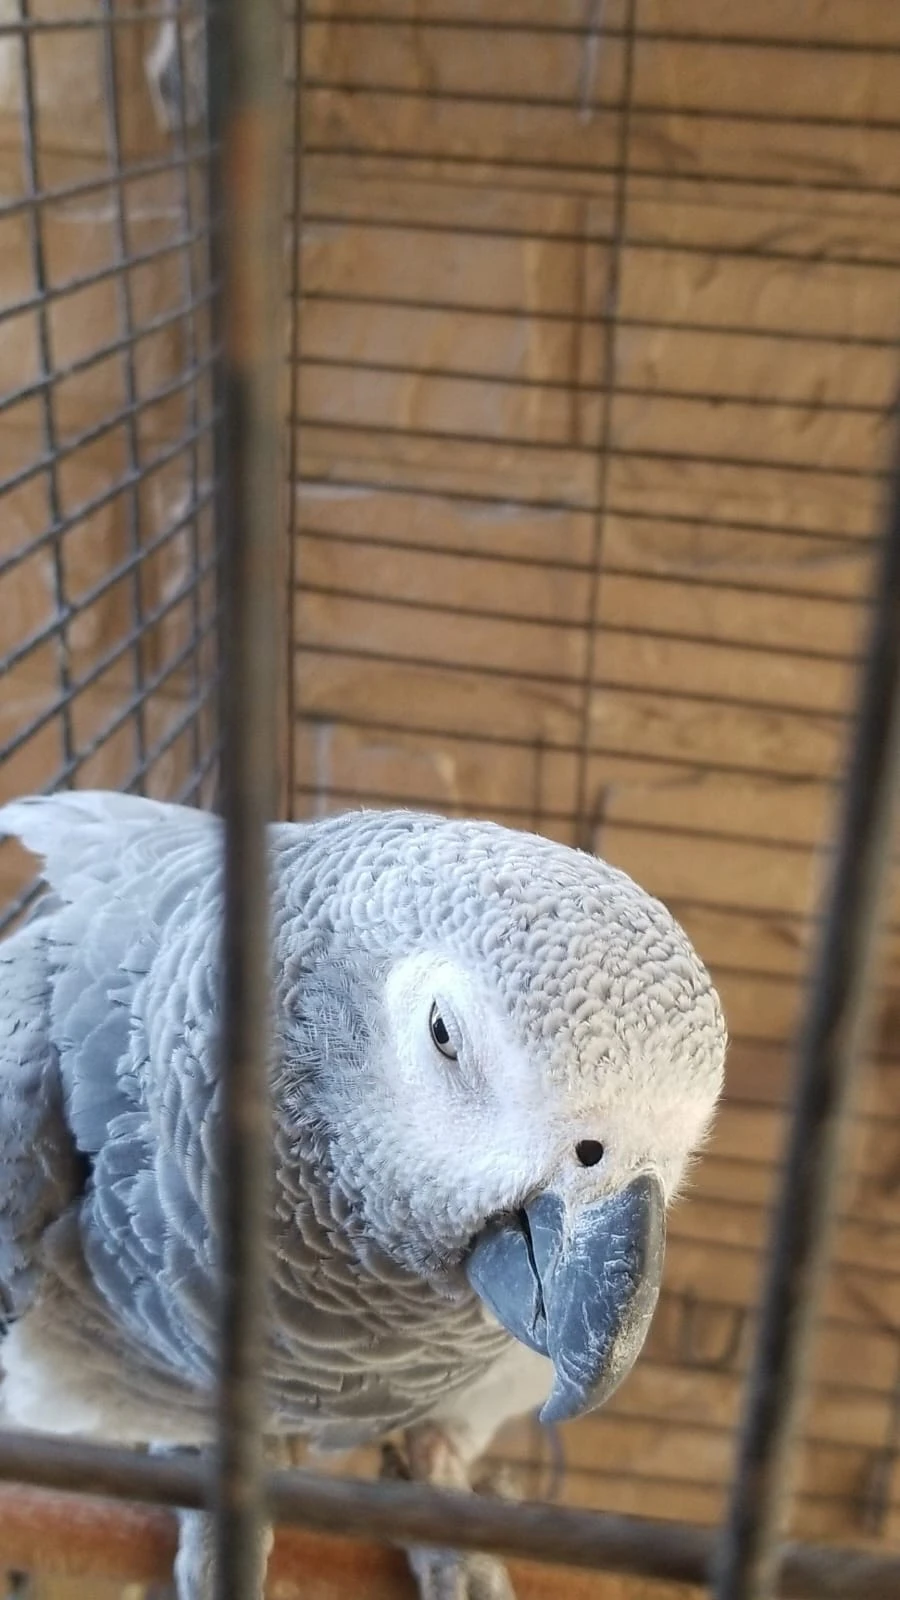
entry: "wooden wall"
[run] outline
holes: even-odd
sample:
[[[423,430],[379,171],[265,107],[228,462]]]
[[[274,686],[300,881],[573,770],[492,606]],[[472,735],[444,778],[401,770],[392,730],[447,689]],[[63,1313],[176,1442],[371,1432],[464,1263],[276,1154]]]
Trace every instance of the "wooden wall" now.
[[[708,1522],[722,1515],[782,1133],[790,1042],[798,1017],[865,619],[872,539],[879,523],[900,326],[900,16],[877,0],[612,0],[605,6],[525,0],[323,0],[308,9],[304,38],[303,217],[294,419],[297,426],[294,794],[298,816],[372,801],[486,815],[596,848],[670,903],[715,971],[733,1033],[727,1096],[713,1142],[672,1222],[664,1299],[646,1357],[603,1414],[563,1431],[563,1497],[572,1503]],[[793,1529],[814,1538],[900,1539],[900,1474],[896,1468],[900,1363],[900,1096],[894,1004],[887,998],[852,1137],[852,1162],[817,1349]],[[545,1492],[552,1478],[549,1442],[525,1424],[509,1432],[500,1454],[522,1463],[529,1492]],[[896,927],[889,937],[890,979],[900,964]]]
[[[301,55],[302,220],[290,308],[293,615],[292,802],[298,817],[368,801],[485,815],[596,848],[670,902],[716,973],[733,1032],[727,1096],[712,1145],[672,1220],[665,1293],[646,1356],[604,1413],[563,1431],[560,1482],[549,1437],[527,1423],[510,1430],[498,1448],[526,1491],[587,1505],[711,1523],[723,1512],[781,1138],[788,1069],[864,627],[873,534],[879,523],[900,326],[900,12],[879,0],[500,0],[320,0],[307,6]],[[123,118],[116,129],[103,108],[111,59],[99,0],[34,0],[42,21],[79,26],[33,36],[37,185],[58,195],[30,204],[24,57],[16,36],[0,34],[0,656],[64,617],[5,677],[0,711],[0,797],[53,782],[147,784],[155,793],[186,794],[211,749],[212,658],[190,649],[191,629],[211,625],[208,421],[204,317],[185,310],[205,271],[200,161],[187,187],[185,136],[156,127],[143,73],[154,24],[117,25],[113,52]],[[895,1545],[900,1539],[900,1091],[896,1019],[900,934],[894,916],[877,1044],[864,1078],[814,1371],[792,1528],[805,1536]],[[0,900],[22,887],[22,861],[0,855]],[[115,269],[121,250],[138,256],[125,299]],[[53,301],[40,317],[37,244]],[[149,623],[141,646],[129,642],[135,604]],[[62,671],[76,688],[69,711],[57,708]],[[115,183],[116,136],[131,178]],[[129,316],[142,336],[128,359]]]

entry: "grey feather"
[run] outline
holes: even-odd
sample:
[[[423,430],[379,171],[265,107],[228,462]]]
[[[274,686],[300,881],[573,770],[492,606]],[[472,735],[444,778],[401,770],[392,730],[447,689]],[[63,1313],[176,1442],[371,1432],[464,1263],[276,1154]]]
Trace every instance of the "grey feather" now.
[[[269,1427],[307,1432],[326,1446],[342,1447],[412,1423],[483,1376],[509,1349],[510,1340],[467,1287],[460,1264],[473,1230],[484,1222],[482,1191],[450,1195],[437,1216],[426,1162],[414,1183],[390,1142],[399,1103],[383,1080],[385,984],[396,960],[435,947],[490,981],[490,992],[517,1039],[532,1041],[551,1080],[564,1084],[588,1034],[610,1055],[664,1023],[671,1048],[710,1110],[720,1081],[724,1030],[708,977],[670,916],[621,874],[586,856],[494,827],[398,813],[366,814],[272,830],[274,1055],[273,1204],[270,1234]],[[7,1388],[23,1413],[24,1373],[79,1394],[99,1433],[191,1441],[203,1436],[215,1369],[218,1183],[217,974],[222,897],[220,824],[200,813],[123,796],[80,793],[12,804],[0,811],[0,825],[43,857],[49,893],[37,916],[0,948],[0,1290],[8,1312],[29,1317],[6,1352]],[[635,1102],[652,1091],[636,1069]]]

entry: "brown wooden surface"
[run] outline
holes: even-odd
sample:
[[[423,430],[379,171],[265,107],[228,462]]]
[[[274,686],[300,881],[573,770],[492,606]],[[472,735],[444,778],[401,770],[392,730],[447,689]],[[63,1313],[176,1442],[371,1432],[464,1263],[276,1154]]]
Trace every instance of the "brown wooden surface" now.
[[[608,0],[595,44],[584,0],[560,0],[550,20],[543,0],[321,0],[306,28],[298,450],[294,689],[298,716],[288,779],[298,817],[366,801],[484,815],[594,847],[669,901],[714,969],[733,1033],[726,1099],[713,1139],[672,1219],[664,1295],[644,1358],[605,1412],[560,1434],[564,1473],[556,1482],[550,1438],[528,1422],[510,1428],[495,1447],[532,1495],[554,1490],[568,1503],[713,1523],[724,1507],[788,1089],[788,1071],[861,644],[900,327],[899,14],[881,0],[638,0],[622,245],[616,243],[628,0]],[[876,1049],[861,1086],[799,1469],[793,1532],[821,1539],[900,1541],[897,1392],[900,1357],[900,1070],[897,1039],[900,907],[895,896]],[[56,186],[109,171],[98,42],[87,31],[36,40],[42,183]],[[122,425],[78,445],[82,431],[122,414],[124,367],[112,357],[54,385],[63,515],[115,486],[128,462]],[[131,774],[138,746],[126,709],[138,658],[128,650],[76,702],[71,725],[81,783],[120,784]],[[136,369],[141,396],[177,383],[186,370],[185,253],[178,250],[131,274],[137,320],[170,319],[141,340]],[[42,236],[53,287],[115,259],[110,192],[46,207]],[[145,717],[148,742],[165,738],[186,710],[192,665],[176,662],[195,615],[185,599],[147,633],[139,664],[164,676]],[[129,496],[123,488],[66,536],[66,585],[77,600],[129,553]],[[49,315],[54,365],[86,357],[122,332],[114,284],[60,296]],[[118,31],[124,149],[131,162],[167,156],[142,77],[151,27]],[[127,186],[131,250],[173,245],[183,228],[181,179],[169,171]],[[118,582],[70,627],[70,667],[79,678],[128,635],[132,590]],[[2,647],[50,621],[53,586],[39,551],[0,581]],[[0,709],[0,741],[54,703],[60,658],[47,644],[6,677]],[[19,45],[0,39],[0,171],[9,197],[22,193]],[[308,1566],[336,1591],[384,1594],[401,1572],[393,1558],[315,1548]],[[0,798],[46,783],[62,762],[62,721],[54,715],[0,771]],[[178,454],[138,492],[143,539],[161,531],[190,491],[190,457]],[[0,558],[48,523],[47,478],[40,473],[2,497]],[[0,478],[29,467],[43,450],[39,400],[31,394],[2,415]],[[0,218],[0,306],[33,293],[27,212]],[[33,313],[0,325],[0,394],[33,382],[38,370]],[[141,460],[176,443],[188,425],[188,392],[178,388],[140,412]],[[187,575],[192,550],[184,533],[144,568],[146,606],[163,605]],[[177,793],[197,753],[187,728],[152,766],[153,792]],[[0,896],[25,881],[22,854],[1,847]],[[584,720],[589,826],[574,816]],[[150,1518],[133,1549],[164,1549],[169,1524]],[[112,1592],[125,1575],[124,1546],[103,1542]],[[81,1600],[86,1588],[56,1573],[45,1600]],[[72,1519],[55,1526],[74,1563],[82,1546]],[[634,1600],[651,1590],[609,1583],[589,1592]],[[53,15],[97,10],[94,0],[65,0]],[[558,1574],[545,1592],[576,1593]]]
[[[562,1431],[562,1497],[574,1503],[713,1521],[722,1514],[788,1091],[788,1073],[864,632],[872,534],[877,530],[899,317],[900,210],[891,187],[900,141],[893,112],[900,83],[900,28],[877,3],[639,3],[623,198],[620,172],[628,4],[609,5],[592,57],[589,13],[574,1],[553,11],[562,33],[540,32],[547,12],[524,0],[318,6],[307,29],[301,398],[294,797],[299,816],[363,802],[482,814],[596,848],[670,903],[715,971],[733,1038],[725,1103],[709,1148],[672,1216],[663,1303],[640,1367],[602,1414]],[[891,929],[878,1044],[860,1091],[798,1475],[794,1530],[818,1537],[900,1537],[900,1489],[894,1437],[898,1365],[900,1094],[894,1000],[900,955]],[[539,1493],[551,1483],[549,1442],[523,1423],[497,1443]],[[588,840],[575,812],[586,691]],[[624,208],[625,243],[616,247],[617,206]],[[596,455],[608,445],[605,485]]]
[[[81,1595],[85,1581],[97,1585],[100,1593],[167,1585],[176,1547],[176,1520],[164,1510],[115,1506],[100,1501],[0,1486],[0,1521],[3,1561],[8,1568],[40,1571],[37,1594],[62,1600],[66,1592]],[[269,1566],[267,1593],[271,1600],[378,1600],[412,1600],[416,1592],[403,1554],[376,1546],[313,1535],[294,1529],[279,1529]],[[649,1600],[690,1600],[698,1591],[664,1583],[630,1584],[616,1576],[561,1571],[534,1563],[517,1563],[510,1567],[519,1600],[549,1600],[563,1589],[574,1600],[630,1600],[637,1594]]]

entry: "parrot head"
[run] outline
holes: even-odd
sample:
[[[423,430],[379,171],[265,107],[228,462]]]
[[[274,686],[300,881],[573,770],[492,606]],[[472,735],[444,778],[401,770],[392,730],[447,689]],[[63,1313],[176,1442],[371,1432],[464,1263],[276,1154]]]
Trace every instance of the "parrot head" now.
[[[658,1297],[664,1254],[666,1209],[708,1131],[722,1083],[726,1036],[721,1009],[708,974],[672,915],[624,874],[588,854],[498,826],[397,812],[329,819],[311,826],[291,872],[281,928],[306,931],[284,966],[280,1007],[284,1031],[280,1095],[289,1112],[316,1119],[329,1178],[386,1258],[450,1296],[473,1293],[512,1336],[551,1359],[555,1381],[541,1415],[546,1422],[571,1418],[601,1404],[629,1371],[644,1342]]]

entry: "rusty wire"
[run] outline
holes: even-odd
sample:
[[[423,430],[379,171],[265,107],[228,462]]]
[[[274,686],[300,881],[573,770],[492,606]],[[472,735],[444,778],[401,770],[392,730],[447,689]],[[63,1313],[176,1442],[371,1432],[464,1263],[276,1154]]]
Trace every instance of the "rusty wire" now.
[[[216,1480],[216,1594],[219,1600],[247,1600],[258,1588],[263,1559],[262,1439],[270,1131],[268,1092],[271,1023],[270,996],[267,828],[277,813],[276,783],[280,517],[280,413],[282,208],[281,15],[277,0],[224,0],[210,19],[209,86],[211,130],[222,140],[213,204],[222,287],[218,323],[222,333],[221,384],[222,419],[216,461],[218,531],[223,557],[221,618],[222,678],[222,798],[225,823],[225,881],[222,978],[219,1220],[223,1239]]]

